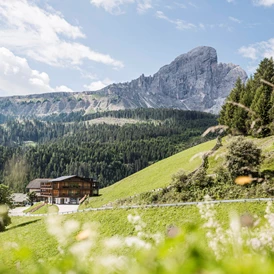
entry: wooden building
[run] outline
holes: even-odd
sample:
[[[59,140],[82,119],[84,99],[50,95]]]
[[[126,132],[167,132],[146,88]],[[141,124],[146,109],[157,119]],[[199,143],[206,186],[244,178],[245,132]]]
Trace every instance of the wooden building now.
[[[13,205],[18,206],[24,206],[28,203],[27,194],[19,193],[13,193],[12,195],[12,199]]]
[[[48,178],[46,179],[42,178],[38,178],[34,180],[33,180],[26,186],[27,192],[35,192],[36,194],[36,198],[37,196],[36,200],[37,202],[40,201],[44,200],[43,196],[42,198],[41,195],[41,183],[45,183],[53,179]]]
[[[64,176],[54,179],[49,180],[41,183],[41,197],[46,198],[49,203],[64,204],[79,204],[80,200],[87,196],[97,196],[99,193],[99,187],[97,182],[92,179],[82,178],[75,175],[70,176]]]

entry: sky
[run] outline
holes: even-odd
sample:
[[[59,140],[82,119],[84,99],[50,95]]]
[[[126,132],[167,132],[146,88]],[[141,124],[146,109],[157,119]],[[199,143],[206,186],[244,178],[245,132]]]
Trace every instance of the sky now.
[[[98,90],[112,83],[126,82],[137,78],[142,74],[149,76],[157,72],[159,68],[171,62],[179,55],[185,53],[198,46],[211,46],[217,50],[219,62],[237,64],[247,71],[248,76],[255,72],[256,67],[263,58],[274,56],[274,0],[0,0],[0,96],[23,95],[62,91],[77,91]]]

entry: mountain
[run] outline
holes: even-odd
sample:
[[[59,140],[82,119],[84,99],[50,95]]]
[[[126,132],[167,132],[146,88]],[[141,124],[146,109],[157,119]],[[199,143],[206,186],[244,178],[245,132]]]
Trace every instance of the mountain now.
[[[34,115],[41,116],[53,114],[76,112],[82,110],[88,113],[99,111],[135,108],[174,108],[186,110],[196,110],[214,113],[218,113],[221,106],[233,87],[238,77],[239,77],[245,82],[247,78],[246,72],[239,66],[231,64],[218,63],[216,49],[206,46],[196,48],[185,54],[181,55],[168,65],[164,66],[156,73],[152,76],[147,77],[143,75],[133,81],[124,83],[112,84],[96,92],[86,91],[78,93],[73,93],[63,92],[34,95],[5,97],[0,98],[0,113],[11,115],[17,115],[30,116]]]

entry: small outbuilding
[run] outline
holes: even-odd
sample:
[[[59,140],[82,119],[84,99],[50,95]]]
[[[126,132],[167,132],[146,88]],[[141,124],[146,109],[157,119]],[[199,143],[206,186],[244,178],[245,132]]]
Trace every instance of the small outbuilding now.
[[[24,206],[28,203],[27,198],[27,194],[19,193],[13,193],[12,196],[13,204],[16,206]]]

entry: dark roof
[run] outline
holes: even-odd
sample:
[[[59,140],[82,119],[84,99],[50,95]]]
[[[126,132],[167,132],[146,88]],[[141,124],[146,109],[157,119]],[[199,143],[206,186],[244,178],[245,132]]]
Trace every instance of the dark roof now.
[[[49,182],[52,179],[48,178],[44,179],[40,178],[38,178],[34,180],[29,183],[26,188],[29,189],[40,189],[40,184],[43,183]]]
[[[77,175],[73,175],[69,176],[64,176],[53,179],[48,182],[58,182],[66,180],[71,178],[78,177]]]

